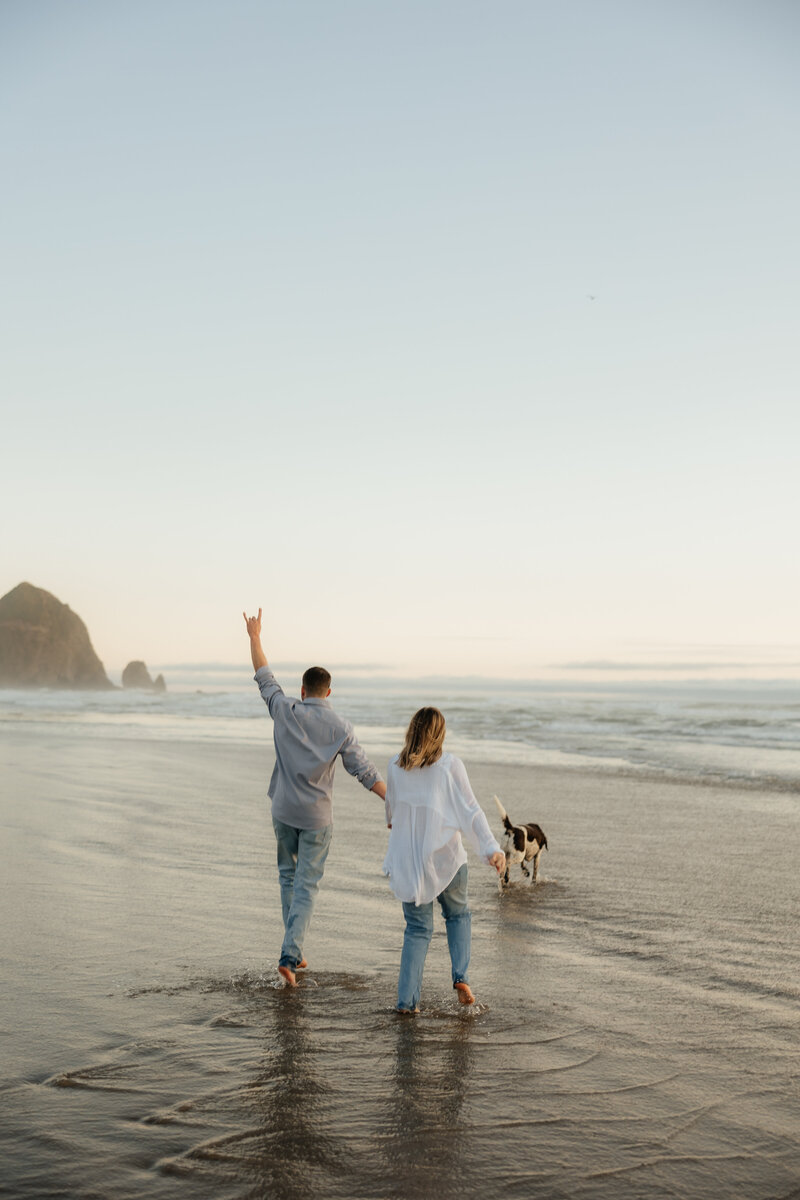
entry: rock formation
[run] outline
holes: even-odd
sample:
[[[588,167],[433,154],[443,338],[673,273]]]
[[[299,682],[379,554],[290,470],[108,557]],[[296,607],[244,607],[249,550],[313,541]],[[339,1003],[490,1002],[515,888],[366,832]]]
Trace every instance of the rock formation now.
[[[122,673],[122,686],[126,689],[150,690],[157,692],[165,692],[166,688],[164,677],[160,674],[153,680],[148,671],[146,665],[143,661],[136,660],[127,664]]]
[[[23,582],[0,599],[0,687],[38,686],[83,689],[109,689],[113,686],[93,648],[86,627],[81,619],[49,592]]]

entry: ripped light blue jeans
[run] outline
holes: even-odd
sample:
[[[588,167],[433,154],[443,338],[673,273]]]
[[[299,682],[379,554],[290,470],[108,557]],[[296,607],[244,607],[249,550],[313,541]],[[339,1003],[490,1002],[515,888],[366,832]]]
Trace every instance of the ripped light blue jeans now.
[[[420,905],[404,902],[402,907],[406,922],[398,985],[398,1008],[413,1010],[419,1004],[424,966],[433,931],[433,902]],[[437,898],[445,920],[453,983],[467,982],[471,948],[471,918],[467,896],[468,868],[465,862],[450,883]]]
[[[294,969],[303,957],[303,942],[310,923],[314,902],[324,870],[332,835],[332,825],[316,830],[299,829],[272,818],[277,841],[277,854],[283,918],[285,932],[279,964]]]

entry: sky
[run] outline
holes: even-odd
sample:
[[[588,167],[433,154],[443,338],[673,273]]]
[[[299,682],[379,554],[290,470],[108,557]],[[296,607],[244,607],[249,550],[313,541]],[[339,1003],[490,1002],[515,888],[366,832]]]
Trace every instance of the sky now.
[[[4,0],[0,5],[0,382],[3,406],[1,595],[24,579],[53,593],[82,616],[109,671],[127,663],[248,662],[242,612],[264,608],[265,649],[272,659],[370,665],[385,671],[526,677],[585,671],[731,662],[800,676],[798,525],[800,212],[800,8],[787,0],[491,0],[298,0],[292,4],[236,0]]]

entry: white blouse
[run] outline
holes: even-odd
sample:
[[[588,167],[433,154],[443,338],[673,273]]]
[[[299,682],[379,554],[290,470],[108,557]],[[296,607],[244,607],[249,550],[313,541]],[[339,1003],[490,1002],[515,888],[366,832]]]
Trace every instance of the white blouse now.
[[[398,765],[396,755],[388,767],[386,806],[387,820],[392,825],[383,870],[390,878],[391,889],[400,901],[428,904],[447,887],[468,857],[460,837],[465,833],[477,852],[486,860],[501,849],[472,791],[463,762],[453,755],[445,752],[440,759],[430,766],[405,770]]]

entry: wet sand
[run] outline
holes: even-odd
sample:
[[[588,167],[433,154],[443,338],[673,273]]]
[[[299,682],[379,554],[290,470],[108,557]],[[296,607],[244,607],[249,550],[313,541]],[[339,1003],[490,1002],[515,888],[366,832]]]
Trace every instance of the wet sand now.
[[[294,993],[277,986],[280,917],[273,844],[265,797],[271,748],[89,738],[77,725],[48,734],[6,728],[0,737],[3,842],[0,1124],[7,1194],[14,1196],[360,1197],[787,1197],[800,1194],[798,1063],[800,951],[798,947],[797,794],[467,762],[474,788],[495,828],[494,791],[514,818],[539,821],[551,842],[536,889],[519,880],[501,896],[491,871],[471,858],[474,1009],[459,1007],[450,988],[444,928],[438,922],[426,969],[421,1016],[401,1019],[392,1011],[403,919],[380,871],[385,841],[381,804],[338,771],[333,845],[306,952],[311,967]]]

